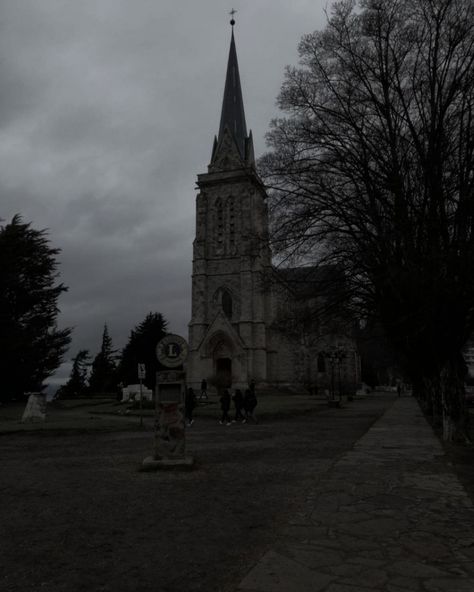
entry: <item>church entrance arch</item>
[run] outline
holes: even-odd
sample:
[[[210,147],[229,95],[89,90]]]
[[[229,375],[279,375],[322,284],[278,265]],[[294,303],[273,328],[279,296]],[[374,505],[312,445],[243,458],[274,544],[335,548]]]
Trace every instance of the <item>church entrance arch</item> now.
[[[216,373],[216,377],[219,385],[226,388],[230,388],[232,384],[232,360],[229,358],[217,358],[215,361]]]
[[[216,344],[213,350],[213,356],[215,374],[218,385],[228,389],[232,383],[232,365],[233,349],[226,336],[221,334],[219,340]]]

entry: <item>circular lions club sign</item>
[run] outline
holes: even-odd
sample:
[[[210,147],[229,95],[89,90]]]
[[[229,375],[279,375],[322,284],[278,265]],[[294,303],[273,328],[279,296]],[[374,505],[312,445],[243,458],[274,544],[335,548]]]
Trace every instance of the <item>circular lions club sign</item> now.
[[[186,359],[188,352],[188,345],[185,339],[178,335],[171,334],[166,336],[158,342],[156,349],[157,360],[164,366],[170,368],[175,368],[182,364]]]

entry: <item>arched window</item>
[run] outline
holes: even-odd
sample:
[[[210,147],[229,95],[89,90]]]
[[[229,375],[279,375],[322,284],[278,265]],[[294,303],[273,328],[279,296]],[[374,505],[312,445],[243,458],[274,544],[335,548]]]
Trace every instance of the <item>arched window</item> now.
[[[229,227],[229,245],[232,254],[235,246],[235,222],[234,201],[231,197],[228,202]]]
[[[230,319],[232,318],[232,298],[228,291],[223,291],[221,301],[222,309],[225,315]]]
[[[325,357],[323,353],[319,353],[318,355],[317,362],[317,368],[318,372],[326,372],[326,368]]]
[[[222,202],[219,198],[215,203],[216,213],[216,227],[217,249],[222,249],[224,245],[224,210]]]

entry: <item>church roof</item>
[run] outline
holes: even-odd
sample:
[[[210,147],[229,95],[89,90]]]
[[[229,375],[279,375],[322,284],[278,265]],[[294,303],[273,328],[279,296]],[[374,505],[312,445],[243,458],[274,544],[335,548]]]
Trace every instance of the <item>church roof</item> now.
[[[276,268],[277,274],[288,286],[292,290],[296,297],[305,299],[317,296],[326,296],[340,294],[344,291],[345,285],[345,278],[343,270],[338,266],[334,264],[326,264],[328,265],[311,266],[292,268]]]
[[[223,136],[225,128],[228,127],[239,150],[241,157],[245,159],[246,153],[246,146],[247,132],[240,79],[238,66],[237,55],[234,37],[233,28],[232,33],[228,61],[225,85],[218,138],[219,143]]]

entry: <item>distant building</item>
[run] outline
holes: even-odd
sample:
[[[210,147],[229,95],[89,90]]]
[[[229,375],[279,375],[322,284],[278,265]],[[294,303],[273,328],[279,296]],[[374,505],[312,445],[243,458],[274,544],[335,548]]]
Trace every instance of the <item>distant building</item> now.
[[[340,311],[330,319],[315,314],[323,301],[331,296],[344,279],[336,268],[308,268],[277,270],[272,265],[265,188],[256,171],[252,134],[247,132],[234,36],[232,32],[219,131],[214,141],[208,172],[198,175],[198,193],[196,203],[196,235],[193,246],[192,317],[189,326],[189,353],[186,380],[196,389],[204,377],[211,385],[216,382],[237,388],[245,388],[253,380],[261,387],[337,389],[342,385],[352,390],[360,379],[360,365],[350,320],[343,322]]]

